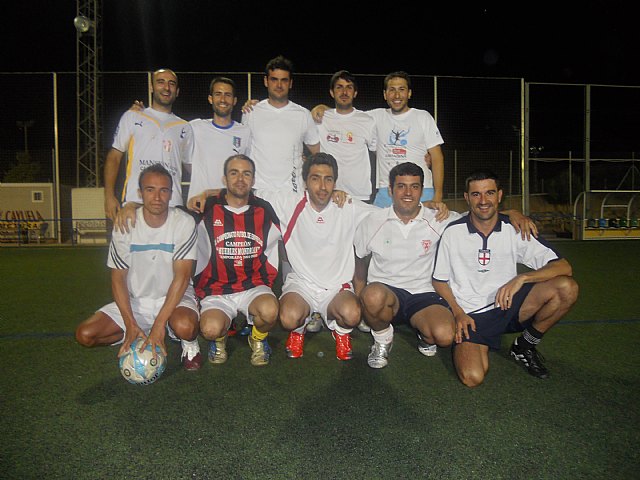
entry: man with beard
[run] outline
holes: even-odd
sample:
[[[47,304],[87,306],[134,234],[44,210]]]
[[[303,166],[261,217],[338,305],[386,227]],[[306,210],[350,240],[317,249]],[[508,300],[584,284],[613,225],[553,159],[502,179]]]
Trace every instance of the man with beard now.
[[[168,69],[159,69],[152,74],[152,106],[141,110],[127,110],[120,119],[114,138],[113,144],[105,160],[104,175],[105,215],[114,222],[123,203],[130,202],[137,203],[139,199],[137,189],[138,178],[143,170],[153,164],[160,163],[170,172],[173,180],[173,191],[169,206],[183,205],[181,186],[183,164],[188,165],[192,146],[192,129],[188,123],[172,113],[172,107],[179,94],[178,79],[175,73]],[[121,162],[126,152],[127,158],[126,175],[121,197],[116,198],[115,187]],[[136,215],[133,210],[130,216]]]
[[[268,333],[276,324],[279,304],[272,290],[278,270],[278,242],[281,237],[278,219],[269,203],[253,195],[252,188],[255,182],[255,163],[246,155],[233,155],[226,160],[223,167],[225,189],[207,199],[202,214],[198,215],[198,255],[195,280],[195,292],[200,301],[201,319],[200,328],[202,336],[211,341],[209,352],[209,361],[214,364],[223,364],[227,359],[226,342],[229,326],[240,310],[252,326],[248,341],[252,351],[251,365],[262,366],[269,364],[271,352],[267,339]]]
[[[196,119],[189,122],[193,129],[194,145],[191,157],[192,171],[188,197],[188,208],[194,210],[198,202],[204,204],[207,189],[219,189],[223,187],[223,164],[226,159],[233,155],[241,154],[248,155],[251,138],[249,128],[233,120],[232,113],[237,102],[236,87],[234,81],[225,77],[216,77],[211,82],[208,100],[212,107],[213,117],[209,119]]]

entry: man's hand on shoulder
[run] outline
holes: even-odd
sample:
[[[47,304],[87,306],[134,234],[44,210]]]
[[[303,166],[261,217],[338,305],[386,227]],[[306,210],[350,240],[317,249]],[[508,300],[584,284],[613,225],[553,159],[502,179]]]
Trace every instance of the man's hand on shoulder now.
[[[251,112],[256,104],[260,101],[256,99],[248,99],[244,104],[241,109],[242,113],[247,114]]]
[[[335,204],[340,208],[341,208],[347,203],[352,203],[352,199],[351,198],[346,192],[339,190],[334,190],[332,195],[332,199]]]
[[[130,229],[131,228],[135,227],[136,219],[136,210],[143,205],[135,202],[127,202],[118,212],[113,222],[114,224],[114,228],[121,233],[129,233]]]
[[[135,100],[128,110],[133,111],[139,112],[144,110],[145,108],[144,102],[137,100]]]
[[[436,217],[436,221],[439,222],[446,220],[449,216],[449,210],[447,206],[444,202],[428,201],[423,202],[423,206],[437,211]]]
[[[520,233],[523,240],[530,240],[532,235],[537,238],[539,234],[537,226],[534,220],[518,211],[512,209],[501,212],[508,215],[511,223],[516,231],[516,233]]]
[[[325,111],[329,109],[328,105],[320,104],[314,107],[311,111],[311,115],[315,123],[320,124],[322,123],[323,116]]]

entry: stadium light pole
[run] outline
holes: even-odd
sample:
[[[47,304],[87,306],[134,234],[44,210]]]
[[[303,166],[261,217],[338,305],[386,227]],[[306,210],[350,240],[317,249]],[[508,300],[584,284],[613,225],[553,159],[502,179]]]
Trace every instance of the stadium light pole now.
[[[16,121],[16,123],[17,127],[22,129],[24,134],[24,149],[25,153],[29,153],[28,146],[28,129],[34,125],[35,121],[33,120],[25,120],[21,121]]]

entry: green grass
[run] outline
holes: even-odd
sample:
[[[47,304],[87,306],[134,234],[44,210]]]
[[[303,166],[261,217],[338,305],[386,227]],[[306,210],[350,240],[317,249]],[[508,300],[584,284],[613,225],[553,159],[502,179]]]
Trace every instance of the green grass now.
[[[84,349],[70,336],[77,323],[111,299],[104,248],[0,249],[4,275],[0,279],[0,360],[2,367],[0,398],[0,478],[106,478],[202,479],[225,478],[327,478],[596,479],[638,478],[639,411],[640,385],[637,348],[640,336],[634,277],[640,266],[636,242],[559,242],[555,244],[570,260],[581,287],[581,298],[566,320],[547,334],[541,347],[553,376],[543,382],[528,375],[505,355],[512,336],[504,337],[502,351],[490,355],[491,369],[485,384],[471,391],[456,380],[448,348],[432,358],[421,357],[415,349],[415,339],[408,329],[398,328],[389,367],[376,371],[365,365],[371,337],[355,331],[353,361],[338,362],[328,331],[308,335],[304,358],[292,362],[284,354],[285,333],[277,329],[270,337],[275,356],[267,368],[251,368],[246,337],[229,339],[230,360],[223,366],[206,365],[198,372],[182,372],[179,363],[179,344],[170,343],[168,369],[157,383],[144,387],[129,385],[118,372],[115,347]]]

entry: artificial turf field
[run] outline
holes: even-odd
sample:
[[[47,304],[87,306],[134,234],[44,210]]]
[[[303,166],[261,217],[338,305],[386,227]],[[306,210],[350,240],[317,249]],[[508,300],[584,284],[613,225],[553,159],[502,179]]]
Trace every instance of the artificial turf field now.
[[[574,242],[560,241],[553,244],[570,260],[582,291],[573,311],[545,337],[540,349],[552,374],[548,380],[536,380],[508,358],[507,351],[513,336],[505,336],[501,352],[490,354],[490,372],[484,384],[475,390],[461,386],[454,373],[449,349],[439,349],[437,356],[428,359],[417,352],[415,338],[407,328],[398,327],[388,368],[373,371],[365,364],[371,337],[356,330],[353,335],[355,359],[345,363],[335,359],[333,342],[327,331],[308,335],[303,359],[287,360],[284,350],[285,333],[279,328],[271,334],[272,364],[264,368],[251,367],[246,336],[229,339],[230,360],[220,367],[207,364],[198,372],[183,372],[179,363],[180,346],[169,342],[168,369],[157,383],[143,387],[130,385],[119,375],[115,347],[88,349],[78,346],[72,335],[75,325],[111,299],[105,248],[0,248],[0,358],[2,370],[0,396],[0,479],[58,478],[63,479],[411,479],[640,479],[640,320],[639,301],[640,243],[633,241]]]

